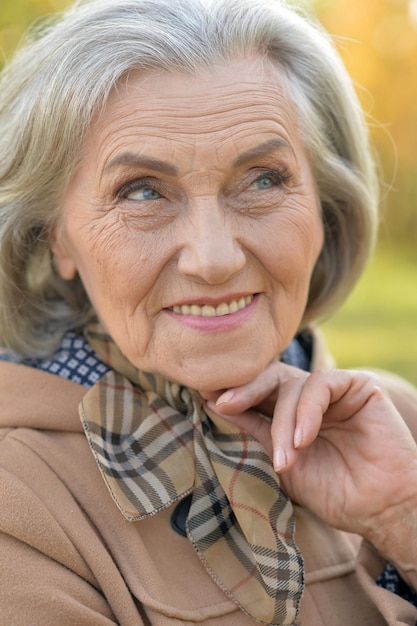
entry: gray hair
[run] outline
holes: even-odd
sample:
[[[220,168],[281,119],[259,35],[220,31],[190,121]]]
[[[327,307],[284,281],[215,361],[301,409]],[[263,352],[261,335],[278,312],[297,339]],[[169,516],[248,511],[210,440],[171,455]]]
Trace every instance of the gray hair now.
[[[46,28],[18,52],[3,73],[0,92],[0,343],[23,355],[38,356],[52,352],[65,332],[84,325],[91,314],[91,306],[78,276],[71,282],[63,281],[54,269],[48,242],[48,230],[57,218],[61,202],[80,155],[84,138],[93,117],[103,107],[112,88],[133,69],[179,71],[196,73],[225,61],[239,59],[257,51],[285,71],[299,118],[299,125],[315,178],[322,208],[325,242],[312,276],[309,297],[302,326],[327,314],[344,300],[361,274],[374,243],[377,218],[377,185],[364,117],[352,84],[330,38],[319,25],[279,0],[86,0],[76,4],[57,22]]]

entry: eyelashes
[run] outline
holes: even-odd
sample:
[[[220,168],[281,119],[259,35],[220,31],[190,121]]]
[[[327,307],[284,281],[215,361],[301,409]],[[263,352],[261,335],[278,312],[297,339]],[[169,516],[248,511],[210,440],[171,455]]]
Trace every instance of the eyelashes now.
[[[257,177],[250,187],[255,187],[259,190],[264,190],[269,189],[275,186],[279,186],[287,183],[291,179],[291,175],[285,167],[284,169],[280,170],[271,170],[264,172]]]
[[[169,188],[162,180],[155,177],[139,177],[129,181],[118,188],[115,195],[118,200],[127,200],[143,202],[156,201],[169,196]],[[283,186],[291,180],[292,175],[287,168],[281,168],[262,170],[259,168],[252,168],[235,186],[234,192],[242,193],[247,190],[260,192]],[[254,170],[258,174],[254,178]]]
[[[128,199],[143,201],[152,201],[160,199],[164,196],[164,187],[163,182],[153,177],[147,177],[143,178],[137,178],[130,181],[120,187],[115,196],[120,200]],[[142,198],[129,198],[132,194],[142,195]]]

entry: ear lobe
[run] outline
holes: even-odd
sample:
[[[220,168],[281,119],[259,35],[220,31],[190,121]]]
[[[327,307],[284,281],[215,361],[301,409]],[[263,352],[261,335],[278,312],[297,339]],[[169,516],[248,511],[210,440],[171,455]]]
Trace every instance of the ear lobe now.
[[[57,233],[55,229],[54,229],[49,232],[49,238],[50,246],[53,256],[55,266],[61,278],[69,281],[75,278],[77,271],[77,267],[72,257],[68,251],[64,241],[62,232]]]

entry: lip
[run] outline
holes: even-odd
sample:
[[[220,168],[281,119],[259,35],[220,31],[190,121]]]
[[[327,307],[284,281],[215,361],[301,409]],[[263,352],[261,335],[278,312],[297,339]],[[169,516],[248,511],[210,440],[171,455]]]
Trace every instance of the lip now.
[[[164,310],[168,315],[186,327],[203,332],[211,332],[216,333],[229,331],[241,325],[251,317],[257,306],[259,298],[259,294],[238,294],[219,299],[207,298],[202,298],[184,301],[175,304],[175,307],[190,306],[196,305],[201,307],[205,305],[216,307],[224,303],[230,303],[241,299],[242,298],[252,297],[251,302],[244,307],[236,311],[224,315],[209,317],[197,315],[191,315],[174,312],[173,307]]]

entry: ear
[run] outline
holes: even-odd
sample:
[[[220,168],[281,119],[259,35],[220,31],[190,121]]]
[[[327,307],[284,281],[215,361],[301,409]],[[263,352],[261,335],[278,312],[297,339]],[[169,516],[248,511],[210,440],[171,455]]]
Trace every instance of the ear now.
[[[77,271],[77,267],[69,250],[64,235],[63,230],[56,226],[49,230],[48,237],[56,269],[61,278],[69,281],[76,277]]]

